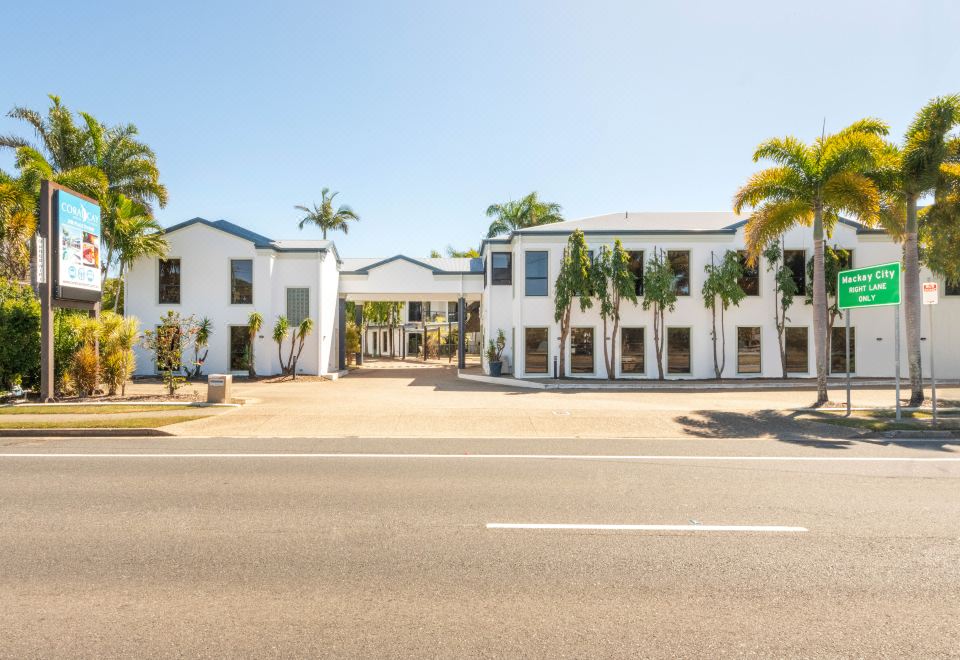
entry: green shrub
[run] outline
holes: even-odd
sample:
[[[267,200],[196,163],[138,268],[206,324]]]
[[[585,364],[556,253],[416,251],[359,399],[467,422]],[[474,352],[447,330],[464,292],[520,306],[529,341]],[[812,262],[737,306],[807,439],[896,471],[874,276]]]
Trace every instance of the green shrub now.
[[[40,305],[30,286],[7,280],[0,280],[0,386],[8,389],[19,375],[25,388],[38,385],[40,372]]]

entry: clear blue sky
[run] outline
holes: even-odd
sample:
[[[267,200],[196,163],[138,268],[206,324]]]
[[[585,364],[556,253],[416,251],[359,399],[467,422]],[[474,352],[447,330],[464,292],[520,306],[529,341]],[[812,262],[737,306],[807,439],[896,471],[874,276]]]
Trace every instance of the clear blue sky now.
[[[230,219],[274,238],[316,237],[297,229],[295,205],[318,201],[323,185],[335,189],[363,218],[346,237],[334,236],[343,255],[422,254],[445,245],[476,246],[486,227],[485,206],[533,191],[561,204],[569,218],[626,210],[727,210],[734,190],[754,168],[751,149],[764,138],[787,133],[813,138],[825,117],[829,131],[867,114],[882,117],[900,134],[914,112],[931,96],[960,90],[960,4],[953,0],[753,2],[450,2],[127,2],[6,3],[0,23],[0,110],[17,105],[46,108],[45,93],[58,93],[72,109],[88,111],[107,123],[133,122],[156,152],[171,201],[158,215],[165,226],[196,216]],[[3,116],[1,133],[25,129]],[[3,155],[0,167],[10,169],[12,157]]]

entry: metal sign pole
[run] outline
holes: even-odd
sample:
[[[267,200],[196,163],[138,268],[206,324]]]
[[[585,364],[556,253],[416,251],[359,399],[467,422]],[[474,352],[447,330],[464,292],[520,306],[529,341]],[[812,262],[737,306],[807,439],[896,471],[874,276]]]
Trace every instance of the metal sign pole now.
[[[930,367],[932,395],[932,414],[934,427],[938,421],[936,380],[934,366],[934,324],[933,309],[934,305],[928,305],[929,309],[930,358]]]
[[[896,409],[895,418],[897,421],[901,420],[900,382],[900,336],[899,305],[894,305],[895,335],[895,375],[896,397]]]
[[[850,318],[851,310],[847,309],[845,313],[845,349],[846,371],[846,415],[848,418],[851,414],[851,380],[850,357]]]

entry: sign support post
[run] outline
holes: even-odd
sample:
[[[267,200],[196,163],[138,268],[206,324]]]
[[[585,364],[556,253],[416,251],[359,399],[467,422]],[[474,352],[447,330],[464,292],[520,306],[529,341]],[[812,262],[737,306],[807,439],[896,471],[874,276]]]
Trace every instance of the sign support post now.
[[[899,305],[894,307],[895,335],[895,378],[896,400],[896,409],[895,418],[897,421],[901,420],[900,379],[900,324]]]
[[[53,191],[48,180],[42,180],[40,196],[40,222],[39,226],[40,242],[49,249],[42,265],[38,262],[38,291],[41,310],[41,362],[40,385],[40,401],[45,403],[54,400],[54,340],[53,277],[50,271],[52,264],[52,250],[50,246],[56,243],[56,237],[51,235],[52,215],[52,201]],[[39,268],[46,268],[45,277],[40,277]]]
[[[849,417],[852,411],[851,404],[851,381],[850,358],[850,318],[851,310],[847,309],[845,313],[845,353],[846,375],[846,416]]]
[[[932,415],[933,425],[936,426],[938,421],[936,381],[934,365],[935,346],[934,345],[934,306],[938,304],[939,298],[939,284],[936,282],[924,282],[922,285],[922,303],[929,308],[930,363],[931,386],[932,402]]]
[[[894,306],[895,338],[895,376],[896,398],[896,419],[901,420],[900,387],[900,334],[899,307],[901,303],[901,262],[888,263],[842,271],[837,275],[837,306],[846,313],[845,329],[846,333],[845,339],[847,391],[847,416],[851,415],[851,402],[850,309],[859,308]]]

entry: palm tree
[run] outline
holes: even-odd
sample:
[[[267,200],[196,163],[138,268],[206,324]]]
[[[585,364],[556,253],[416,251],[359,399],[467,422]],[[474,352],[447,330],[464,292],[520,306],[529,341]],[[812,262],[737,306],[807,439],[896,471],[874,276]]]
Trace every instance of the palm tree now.
[[[875,119],[863,119],[835,134],[822,136],[809,145],[791,136],[771,139],[758,146],[753,157],[754,161],[770,160],[778,165],[757,172],[736,192],[733,202],[734,212],[739,213],[745,208],[754,209],[745,229],[747,248],[753,262],[769,243],[797,225],[812,226],[814,242],[813,310],[817,373],[817,406],[828,401],[827,384],[828,350],[826,289],[824,273],[824,252],[825,236],[832,232],[841,212],[849,212],[866,225],[873,225],[880,221],[880,194],[875,183],[865,173],[873,167],[883,146],[881,136],[888,132],[887,124]]]
[[[30,266],[30,256],[27,243],[36,230],[35,199],[23,185],[21,181],[0,171],[0,277],[22,281],[27,279]]]
[[[248,376],[252,378],[256,377],[255,360],[254,350],[255,342],[257,336],[262,327],[263,322],[263,318],[261,314],[257,312],[251,312],[248,318],[248,347],[249,353],[248,372]]]
[[[166,255],[168,247],[163,229],[142,205],[119,195],[111,212],[113,226],[106,267],[110,268],[110,261],[115,253],[117,258],[119,286],[122,288],[125,270],[141,257],[162,257]],[[118,308],[120,296],[115,298],[115,312]]]
[[[559,222],[563,221],[560,204],[541,201],[538,197],[538,193],[534,191],[519,200],[511,200],[502,204],[491,204],[486,211],[487,216],[494,219],[489,226],[487,238],[489,238],[523,228]]]
[[[902,145],[887,145],[880,163],[874,174],[877,182],[884,194],[884,225],[888,232],[903,243],[904,279],[904,299],[906,334],[911,393],[909,405],[918,407],[924,400],[921,363],[921,321],[920,261],[918,245],[918,200],[924,196],[942,190],[945,184],[945,166],[949,168],[949,156],[952,131],[960,124],[960,94],[933,98],[916,115],[905,133]]]
[[[360,221],[359,216],[348,205],[341,205],[334,211],[333,200],[339,193],[334,191],[331,195],[329,188],[324,187],[321,192],[322,200],[319,206],[314,202],[313,209],[305,206],[295,206],[295,208],[305,214],[298,225],[301,230],[308,225],[313,225],[321,230],[323,239],[327,240],[327,231],[341,231],[347,235],[349,229],[348,221]]]

